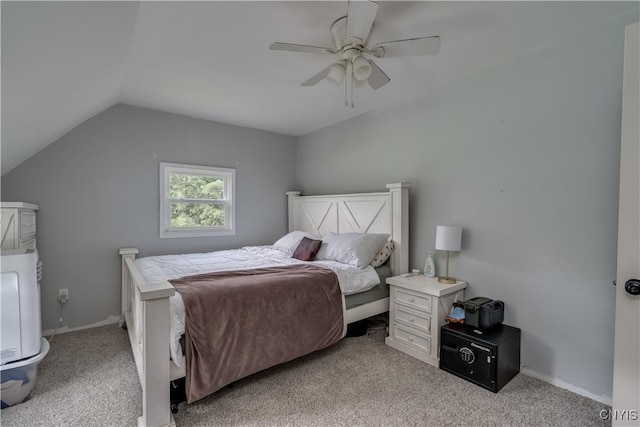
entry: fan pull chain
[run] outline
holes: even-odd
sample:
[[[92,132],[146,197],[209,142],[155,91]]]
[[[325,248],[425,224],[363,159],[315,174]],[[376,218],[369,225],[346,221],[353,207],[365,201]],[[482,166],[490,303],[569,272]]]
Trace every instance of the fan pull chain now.
[[[344,80],[345,88],[345,107],[351,106],[351,108],[354,108],[353,95],[353,87],[354,83],[353,71],[353,67],[351,62],[347,62],[346,73],[349,77],[345,76]],[[351,103],[349,105],[348,94],[350,90],[350,99]]]
[[[354,108],[353,93],[354,80],[353,73],[353,68],[351,74],[350,72],[351,82],[351,106],[352,110]]]
[[[347,89],[348,83],[348,78],[345,78],[344,80],[345,92],[344,97],[345,103],[345,107],[347,107],[349,105],[347,99],[348,87]],[[347,63],[347,72],[349,71],[349,67]]]

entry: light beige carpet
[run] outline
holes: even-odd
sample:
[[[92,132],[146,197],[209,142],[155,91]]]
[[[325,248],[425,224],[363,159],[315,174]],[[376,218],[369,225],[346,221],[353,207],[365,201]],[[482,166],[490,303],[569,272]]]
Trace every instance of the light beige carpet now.
[[[428,426],[455,425],[572,426],[611,425],[597,415],[604,405],[524,375],[519,374],[497,394],[492,393],[386,346],[381,332],[370,336],[344,339],[333,347],[254,375],[191,405],[181,404],[175,420],[181,426],[220,426],[243,425],[279,426]],[[126,332],[114,325],[55,336],[50,352],[40,364],[35,392],[30,401],[1,411],[1,426],[134,426],[141,411],[141,392]]]

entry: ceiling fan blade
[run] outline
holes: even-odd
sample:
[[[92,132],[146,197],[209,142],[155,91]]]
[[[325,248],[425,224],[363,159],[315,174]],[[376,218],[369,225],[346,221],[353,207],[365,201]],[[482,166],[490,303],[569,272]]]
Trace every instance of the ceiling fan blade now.
[[[287,51],[308,53],[325,54],[333,54],[337,52],[330,48],[329,48],[288,43],[274,42],[269,47],[269,49],[274,50],[278,50]]]
[[[346,36],[348,41],[355,42],[359,44],[364,44],[368,39],[378,8],[378,3],[368,0],[350,0],[348,4],[348,8],[346,28]]]
[[[440,48],[441,41],[439,36],[431,36],[429,37],[424,37],[401,40],[379,43],[374,46],[372,50],[375,52],[379,47],[384,49],[383,53],[380,57],[391,57],[414,56],[437,54]]]
[[[330,70],[331,66],[332,65],[330,65],[302,83],[301,86],[312,86],[316,84],[326,78]]]
[[[390,79],[372,60],[368,60],[369,64],[371,65],[372,71],[367,81],[370,87],[375,90],[378,89],[388,83]]]

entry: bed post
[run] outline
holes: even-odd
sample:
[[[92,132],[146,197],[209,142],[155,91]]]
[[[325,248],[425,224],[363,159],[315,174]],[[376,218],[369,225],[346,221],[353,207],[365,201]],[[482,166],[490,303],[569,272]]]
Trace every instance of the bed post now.
[[[138,419],[138,427],[165,426],[175,426],[175,422],[170,410],[170,370],[169,365],[170,355],[168,342],[169,332],[169,297],[175,294],[174,288],[167,282],[144,285],[144,291],[140,290],[143,307],[143,337],[142,344],[143,374],[141,378],[143,397],[142,403],[143,413]]]
[[[301,191],[290,191],[286,193],[288,200],[288,231],[295,231],[294,216],[294,199],[301,196]]]
[[[401,274],[409,271],[409,193],[410,183],[406,182],[394,183],[385,185],[391,193],[392,213],[392,239],[394,243],[394,249],[391,258],[391,270],[394,275]]]
[[[142,414],[137,421],[138,426],[176,426],[170,410],[170,360],[168,340],[169,334],[169,298],[175,294],[175,288],[168,282],[145,283],[135,265],[135,259],[138,249],[134,248],[122,248],[119,252],[122,258],[122,321],[127,323],[128,334],[142,389]]]
[[[131,277],[126,264],[128,259],[134,262],[139,250],[136,248],[121,248],[119,252],[121,256],[121,275],[122,273],[121,282],[122,291],[121,294],[121,319],[119,324],[121,328],[126,322],[126,313],[131,313],[131,290],[133,285],[131,281]]]

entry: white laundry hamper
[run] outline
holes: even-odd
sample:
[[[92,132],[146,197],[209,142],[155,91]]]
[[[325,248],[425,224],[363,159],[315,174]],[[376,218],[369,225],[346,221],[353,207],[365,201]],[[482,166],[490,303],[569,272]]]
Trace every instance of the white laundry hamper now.
[[[1,250],[0,298],[1,302],[0,397],[2,409],[21,403],[29,399],[35,387],[38,365],[49,351],[50,346],[48,341],[42,337],[41,328],[39,270],[40,266],[37,251],[31,249]]]
[[[30,399],[36,383],[38,365],[46,355],[50,348],[49,342],[42,336],[40,352],[32,357],[0,366],[0,400],[2,409],[22,403]]]

